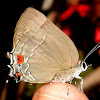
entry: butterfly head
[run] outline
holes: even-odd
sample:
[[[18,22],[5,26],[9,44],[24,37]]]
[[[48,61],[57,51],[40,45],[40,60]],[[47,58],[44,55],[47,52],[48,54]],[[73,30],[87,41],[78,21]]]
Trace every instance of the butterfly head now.
[[[82,63],[80,65],[82,69],[82,71],[86,71],[89,65],[90,67],[91,65],[92,64],[88,65],[86,63],[86,61],[89,56],[99,48],[100,48],[100,42],[91,50],[90,51],[86,56]]]
[[[81,67],[82,71],[86,71],[88,67],[89,66],[91,65],[87,65],[86,62],[83,61],[81,64]]]

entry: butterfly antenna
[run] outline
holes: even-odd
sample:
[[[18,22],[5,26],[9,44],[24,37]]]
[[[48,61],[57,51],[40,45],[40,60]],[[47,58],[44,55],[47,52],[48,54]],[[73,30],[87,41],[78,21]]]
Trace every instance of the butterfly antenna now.
[[[85,62],[86,59],[95,51],[99,48],[100,48],[100,42],[88,53],[83,62]]]

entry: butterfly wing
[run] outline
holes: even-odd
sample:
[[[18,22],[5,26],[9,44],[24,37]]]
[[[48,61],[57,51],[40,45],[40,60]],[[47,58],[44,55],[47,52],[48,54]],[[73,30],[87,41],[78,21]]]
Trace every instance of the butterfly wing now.
[[[76,64],[77,61],[79,56],[76,48],[74,44],[69,37],[58,28],[48,19],[41,13],[33,8],[27,8],[20,18],[16,26],[15,30],[15,34],[13,40],[13,51],[12,49],[13,54],[17,55],[20,54],[27,58],[29,58],[23,63],[22,70],[23,70],[27,69],[26,63],[27,64],[29,65],[28,68],[27,72],[31,72],[31,75],[35,77],[36,80],[32,81],[28,80],[26,77],[22,77],[27,81],[33,83],[50,82],[53,78],[56,73],[60,70],[64,69],[68,69]],[[28,74],[25,76],[30,77]]]

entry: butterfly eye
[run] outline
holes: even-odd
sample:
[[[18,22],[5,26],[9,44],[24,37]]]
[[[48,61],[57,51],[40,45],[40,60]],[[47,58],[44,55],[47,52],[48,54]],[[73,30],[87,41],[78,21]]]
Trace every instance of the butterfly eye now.
[[[86,69],[86,64],[87,63],[83,62],[83,68]]]
[[[17,63],[20,64],[22,63],[24,59],[22,55],[17,55],[18,61]]]

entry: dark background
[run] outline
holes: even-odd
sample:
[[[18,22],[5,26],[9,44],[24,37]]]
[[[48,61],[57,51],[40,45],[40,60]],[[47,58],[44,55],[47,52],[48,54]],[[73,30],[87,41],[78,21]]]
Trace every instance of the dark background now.
[[[20,16],[26,8],[30,6],[34,6],[37,10],[41,11],[40,6],[41,8],[42,2],[42,0],[3,0],[1,3],[1,9],[0,14],[1,18],[0,25],[1,23],[0,34],[0,94],[1,94],[3,89],[5,85],[5,83],[7,79],[9,80],[9,84],[6,86],[8,87],[7,91],[6,100],[17,100],[16,97],[17,90],[20,83],[16,84],[13,78],[10,78],[8,77],[9,69],[7,66],[10,62],[10,60],[6,57],[6,53],[11,51],[12,50],[13,38],[14,33],[14,29],[18,20]],[[76,15],[74,13],[73,16],[71,18],[64,22],[62,23],[70,23],[70,19],[72,21],[73,18],[73,23],[76,25],[73,29],[73,25],[71,28],[74,30],[78,30],[75,32],[84,32],[87,38],[86,37],[87,42],[86,45],[86,49],[84,50],[83,46],[79,43],[79,46],[78,44],[77,48],[81,48],[85,54],[83,55],[86,55],[88,51],[89,51],[97,44],[95,43],[94,42],[94,32],[96,25],[96,23],[88,22],[87,18],[84,22],[84,19],[82,21],[79,15],[79,19],[78,17],[76,17],[78,21],[80,19],[82,23],[81,24],[82,27],[80,27],[80,20],[79,22],[75,22],[74,19]],[[100,63],[100,58],[97,53],[96,51],[87,61],[89,63],[90,63],[94,64],[94,68],[96,68]],[[78,43],[80,41],[81,41],[82,38],[79,38],[82,36],[79,34],[77,34],[79,37]],[[26,100],[31,100],[31,97],[26,98]],[[90,33],[88,31],[92,31],[91,32],[91,35],[87,33]],[[45,14],[47,14],[47,12],[42,12]],[[64,8],[64,6],[63,5],[62,12]],[[86,28],[84,31],[83,28],[83,27]],[[91,26],[88,28],[86,27]],[[55,8],[55,9],[59,10],[56,8]],[[85,21],[87,22],[85,23],[84,23]],[[87,30],[87,32],[85,31],[86,30]],[[74,34],[76,35],[76,33]],[[86,25],[88,26],[85,26]],[[74,42],[74,39],[73,40]],[[76,44],[77,46],[77,43]],[[98,92],[97,93],[98,95]],[[24,95],[25,97],[25,94]]]

